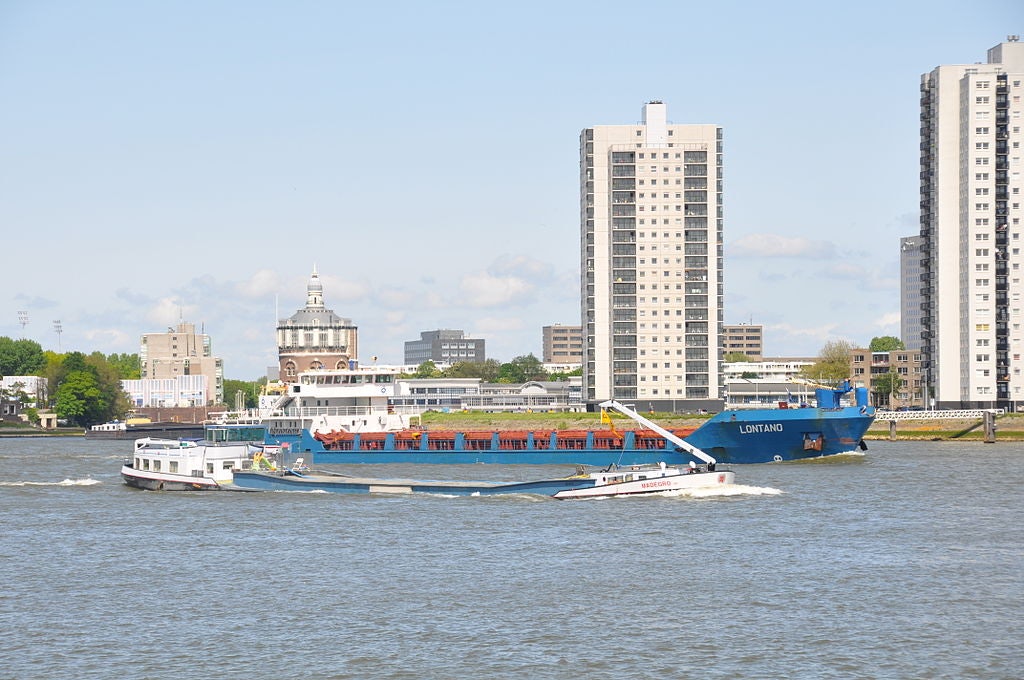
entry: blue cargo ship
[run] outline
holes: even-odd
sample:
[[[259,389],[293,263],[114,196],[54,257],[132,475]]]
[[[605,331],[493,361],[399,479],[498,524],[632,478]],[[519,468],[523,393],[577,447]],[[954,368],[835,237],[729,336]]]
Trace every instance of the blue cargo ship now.
[[[767,408],[727,411],[714,415],[697,429],[672,431],[688,445],[683,447],[648,423],[640,429],[616,431],[612,426],[587,430],[475,431],[431,431],[409,426],[406,418],[388,407],[388,397],[394,393],[394,377],[386,373],[359,370],[329,372],[293,389],[319,404],[331,404],[335,414],[280,415],[269,420],[267,444],[279,444],[295,456],[303,456],[311,464],[357,464],[390,463],[576,465],[596,466],[666,464],[675,466],[701,461],[686,449],[692,447],[705,452],[721,463],[742,464],[799,460],[852,452],[864,448],[863,437],[874,420],[874,408],[869,405],[865,388],[852,389],[847,382],[835,389],[816,389],[816,405],[798,408]],[[841,398],[854,391],[854,406],[841,406]]]

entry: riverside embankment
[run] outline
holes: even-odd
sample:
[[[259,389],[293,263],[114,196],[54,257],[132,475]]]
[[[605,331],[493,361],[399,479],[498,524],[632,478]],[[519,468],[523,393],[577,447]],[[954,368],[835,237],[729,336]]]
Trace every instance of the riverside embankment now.
[[[489,429],[506,430],[602,428],[599,413],[460,413],[428,413],[423,415],[423,426],[431,430]],[[942,419],[903,420],[896,424],[896,440],[953,440],[982,441],[984,437],[983,421],[979,419]],[[996,419],[996,440],[1024,440],[1024,414],[1004,414]],[[665,428],[697,428],[707,420],[708,416],[656,412],[647,416]],[[871,440],[890,439],[890,423],[884,420],[876,420],[864,438]],[[612,420],[617,429],[631,429],[636,426],[627,419],[617,416]]]
[[[463,412],[451,413],[429,412],[422,415],[422,426],[429,430],[493,429],[498,430],[547,430],[598,429],[608,427],[600,422],[600,415],[595,413],[507,413]],[[896,440],[953,440],[982,441],[985,436],[982,419],[961,419],[955,420],[900,420],[896,425]],[[1024,441],[1024,414],[1004,414],[996,419],[996,440]],[[709,416],[655,412],[644,414],[668,429],[700,427]],[[56,431],[44,431],[28,427],[0,426],[0,437],[62,436],[73,437],[82,436],[83,429],[62,428]],[[884,420],[876,420],[866,435],[867,440],[890,440],[890,424]],[[634,429],[635,423],[616,414],[612,419],[616,429]]]

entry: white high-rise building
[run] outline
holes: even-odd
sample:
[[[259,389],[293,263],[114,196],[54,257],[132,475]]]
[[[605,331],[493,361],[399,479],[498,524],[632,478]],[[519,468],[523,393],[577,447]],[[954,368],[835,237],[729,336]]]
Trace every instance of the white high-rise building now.
[[[721,409],[722,371],[723,276],[722,129],[715,125],[681,125],[669,123],[666,104],[654,100],[643,107],[643,119],[637,124],[596,126],[584,129],[580,136],[581,252],[581,287],[584,348],[584,399],[590,406],[610,398],[635,404],[638,409],[674,410]]]
[[[921,304],[921,253],[920,236],[900,237],[900,283],[901,332],[900,337],[907,349],[917,349],[921,347],[921,319],[922,315]]]
[[[1024,45],[1013,35],[1006,41],[988,50],[987,63],[940,66],[921,77],[921,164],[922,366],[938,407],[1024,407],[1024,267],[1021,215],[1021,164],[1024,118]]]

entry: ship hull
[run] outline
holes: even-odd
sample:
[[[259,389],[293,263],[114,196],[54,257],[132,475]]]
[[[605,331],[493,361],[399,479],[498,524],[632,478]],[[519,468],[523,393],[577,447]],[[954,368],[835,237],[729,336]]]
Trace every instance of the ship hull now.
[[[718,414],[689,436],[685,440],[723,463],[742,464],[792,461],[854,452],[863,449],[863,438],[874,419],[874,409],[870,407],[845,407],[837,409],[804,408],[722,412]]]
[[[204,427],[202,423],[197,424],[185,423],[150,423],[138,425],[129,425],[122,429],[106,429],[98,430],[94,429],[86,430],[84,436],[89,439],[114,440],[134,440],[144,437],[148,437],[197,439],[203,437]]]
[[[416,493],[453,496],[487,496],[517,494],[530,494],[550,496],[559,499],[580,499],[643,495],[719,487],[734,483],[735,477],[732,471],[708,471],[694,472],[645,468],[630,466],[612,471],[583,476],[507,483],[365,478],[311,471],[302,473],[289,470],[276,472],[242,471],[235,473],[232,484],[224,487],[229,490],[248,491],[288,491],[325,492],[347,494],[409,494]],[[620,479],[607,479],[611,475]]]
[[[145,490],[184,491],[193,491],[216,490],[220,488],[219,484],[212,479],[199,477],[185,477],[180,475],[160,474],[138,471],[126,465],[121,468],[121,476],[127,486]]]
[[[504,437],[501,433],[462,433],[441,443],[438,434],[400,432],[381,434],[371,441],[357,434],[342,441],[327,444],[306,430],[298,437],[277,437],[267,443],[287,445],[293,455],[309,456],[308,462],[318,464],[369,464],[380,463],[582,465],[594,466],[655,464],[682,465],[700,461],[664,439],[654,443],[624,431],[619,440],[609,440],[607,430],[589,432],[573,440],[563,440],[558,433],[531,433],[517,442]],[[750,464],[798,460],[853,452],[862,447],[862,438],[875,417],[872,407],[846,407],[833,409],[808,408],[731,411],[717,414],[696,430],[684,436],[685,441],[714,457],[719,463]]]

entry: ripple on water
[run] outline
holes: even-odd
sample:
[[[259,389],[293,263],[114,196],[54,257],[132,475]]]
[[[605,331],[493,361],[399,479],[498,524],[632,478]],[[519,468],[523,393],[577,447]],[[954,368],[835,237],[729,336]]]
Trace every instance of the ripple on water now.
[[[151,493],[128,489],[119,480],[121,444],[97,446],[0,443],[0,509],[5,515],[0,620],[7,631],[4,675],[16,677],[119,677],[332,678],[511,677],[563,678],[734,677],[1013,677],[1020,666],[1024,629],[1016,606],[1024,560],[1024,513],[1018,489],[1024,484],[1024,444],[935,446],[931,443],[874,443],[866,455],[823,463],[735,466],[738,484],[708,497],[678,496],[563,503],[532,496],[477,498],[339,496],[334,494]],[[438,471],[437,475],[523,479],[547,470],[478,467]],[[999,470],[997,484],[986,474],[961,474],[966,458],[984,453],[985,469]]]

